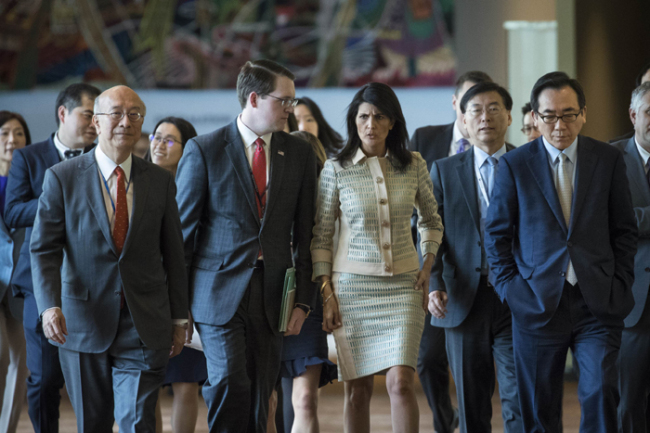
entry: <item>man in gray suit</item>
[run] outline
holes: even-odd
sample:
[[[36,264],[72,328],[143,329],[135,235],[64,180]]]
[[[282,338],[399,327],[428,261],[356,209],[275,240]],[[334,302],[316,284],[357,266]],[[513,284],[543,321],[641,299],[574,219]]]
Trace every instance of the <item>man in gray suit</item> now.
[[[242,112],[232,123],[211,133],[194,138],[187,143],[177,171],[178,199],[185,244],[185,258],[189,271],[191,312],[202,340],[208,368],[208,383],[202,389],[208,408],[208,420],[211,432],[266,432],[269,397],[279,375],[282,337],[278,328],[285,271],[296,263],[296,297],[286,335],[298,334],[314,299],[310,246],[314,214],[316,175],[315,155],[307,143],[281,131],[296,103],[293,73],[272,61],[260,60],[244,64],[238,77],[237,90]]]
[[[512,99],[507,91],[496,83],[486,82],[475,85],[466,92],[460,103],[465,125],[474,149],[433,163],[431,174],[436,198],[445,229],[445,236],[431,274],[429,309],[432,315],[432,325],[445,328],[447,352],[456,386],[460,417],[460,430],[464,433],[491,431],[492,397],[495,387],[495,360],[501,400],[505,432],[521,432],[523,428],[517,395],[512,340],[511,313],[507,304],[502,304],[489,280],[489,269],[483,245],[485,221],[499,158],[514,147],[505,143],[505,136],[511,121]]]
[[[620,402],[618,409],[619,429],[623,432],[647,432],[649,427],[648,396],[650,392],[650,371],[647,367],[650,362],[650,310],[647,305],[648,291],[650,284],[650,191],[649,183],[650,139],[650,82],[645,82],[634,90],[629,111],[635,132],[633,137],[613,143],[623,152],[639,234],[634,270],[635,279],[632,288],[635,304],[630,314],[626,316],[619,355],[619,370]]]
[[[158,389],[162,383],[168,358],[180,352],[184,343],[187,324],[187,281],[182,250],[182,236],[175,196],[176,190],[173,176],[163,169],[132,156],[132,148],[140,137],[146,107],[136,93],[124,85],[104,91],[96,100],[93,120],[98,132],[98,146],[93,151],[47,169],[31,240],[31,254],[35,294],[45,336],[58,346],[61,364],[80,432],[110,432],[115,418],[121,432],[155,431],[155,409]]]

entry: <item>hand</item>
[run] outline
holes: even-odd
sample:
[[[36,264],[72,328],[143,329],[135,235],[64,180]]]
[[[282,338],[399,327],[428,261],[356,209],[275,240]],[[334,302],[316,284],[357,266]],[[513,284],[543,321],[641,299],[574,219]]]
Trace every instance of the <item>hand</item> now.
[[[332,297],[323,306],[323,319],[322,328],[325,332],[330,333],[342,326],[340,310],[339,311],[338,299],[334,291],[332,291]]]
[[[442,291],[434,291],[429,294],[429,299],[428,308],[430,313],[435,317],[439,319],[445,318],[447,311],[446,307],[448,300],[448,296],[446,292]]]
[[[298,308],[294,308],[291,317],[287,326],[287,331],[285,332],[285,336],[295,335],[299,334],[302,326],[306,318],[306,313],[302,309]]]
[[[172,358],[180,353],[183,348],[184,344],[186,331],[183,327],[177,326],[173,326],[172,343],[170,352],[168,357]]]
[[[417,279],[415,286],[415,290],[422,290],[422,306],[424,311],[427,312],[427,305],[429,301],[428,297],[429,291],[429,280],[431,272],[431,266],[427,267],[425,262],[422,269],[418,272]]]
[[[185,345],[187,345],[191,344],[194,329],[193,322],[193,318],[190,311],[188,309],[188,326],[186,330],[185,331]]]
[[[68,335],[66,321],[61,309],[57,307],[46,310],[42,315],[42,325],[45,337],[57,343],[62,344],[66,342],[65,336]]]

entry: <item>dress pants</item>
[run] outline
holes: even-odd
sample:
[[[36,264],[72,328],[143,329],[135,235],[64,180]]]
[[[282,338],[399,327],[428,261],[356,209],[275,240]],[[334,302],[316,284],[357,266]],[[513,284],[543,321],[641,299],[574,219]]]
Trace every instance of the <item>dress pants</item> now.
[[[618,410],[619,422],[619,433],[647,433],[650,426],[650,411],[648,407],[650,390],[650,313],[648,309],[649,298],[648,296],[644,311],[638,323],[632,327],[623,329],[621,346],[619,357],[619,374],[620,402]]]
[[[156,432],[155,409],[158,397],[158,391],[164,380],[170,349],[155,350],[147,348],[141,341],[133,323],[128,307],[121,310],[117,334],[107,351],[100,353],[86,353],[65,349],[65,345],[59,348],[61,363],[68,391],[77,420],[78,433],[112,433],[113,424],[116,419],[120,433]]]
[[[27,361],[27,367],[30,373],[27,382],[28,413],[34,429],[35,433],[57,433],[59,429],[59,414],[60,392],[64,385],[64,378],[60,365],[58,348],[50,344],[43,333],[42,325],[38,317],[38,312],[35,299],[33,294],[26,292],[24,306],[24,330],[26,343]]]
[[[22,322],[12,316],[8,303],[8,297],[12,295],[9,288],[0,304],[0,433],[15,432],[16,430],[26,393],[26,380],[29,374],[26,364],[26,346]]]
[[[248,287],[233,318],[223,326],[195,323],[203,344],[208,366],[208,382],[203,387],[203,395],[208,407],[208,422],[211,433],[221,432],[226,433],[264,433],[266,429],[269,398],[279,375],[283,334],[275,335],[269,325],[265,312],[263,292],[263,269],[259,267],[254,270]]]
[[[619,401],[617,359],[621,344],[622,322],[620,327],[606,326],[591,313],[583,298],[579,285],[573,286],[566,282],[557,311],[546,325],[538,329],[527,329],[524,324],[513,321],[513,341],[520,405],[526,433],[558,433],[562,431],[562,405],[564,368],[568,349],[572,350],[580,369],[578,392],[582,415],[579,432],[608,433],[617,432],[617,408]]]
[[[487,277],[482,277],[471,309],[466,319],[458,327],[446,328],[447,351],[452,372],[456,385],[460,419],[459,427],[462,433],[491,432],[492,404],[491,399],[495,389],[495,363],[501,401],[505,433],[522,433],[523,427],[518,398],[512,340],[512,321],[510,309],[507,304],[501,302],[491,285],[488,286]]]

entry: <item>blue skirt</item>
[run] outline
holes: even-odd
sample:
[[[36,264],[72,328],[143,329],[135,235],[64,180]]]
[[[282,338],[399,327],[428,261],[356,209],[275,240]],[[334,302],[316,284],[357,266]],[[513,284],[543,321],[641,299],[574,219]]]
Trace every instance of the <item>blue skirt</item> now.
[[[186,383],[198,383],[202,385],[208,377],[206,359],[202,351],[184,347],[179,355],[169,360],[164,381],[164,385],[168,385],[181,382]]]

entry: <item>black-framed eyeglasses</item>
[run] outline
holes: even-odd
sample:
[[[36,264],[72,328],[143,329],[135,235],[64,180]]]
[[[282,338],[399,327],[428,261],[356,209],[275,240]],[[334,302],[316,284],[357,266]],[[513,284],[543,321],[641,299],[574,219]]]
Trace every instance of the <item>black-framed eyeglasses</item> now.
[[[281,105],[286,108],[290,107],[294,107],[298,104],[299,100],[298,99],[286,98],[285,99],[281,98],[268,94],[264,96],[269,96],[281,102]]]
[[[527,135],[533,131],[537,131],[537,128],[534,126],[523,126],[525,127],[521,128],[521,132]]]
[[[571,123],[575,122],[580,115],[581,115],[583,110],[582,109],[577,113],[564,114],[563,116],[551,115],[543,115],[538,112],[537,113],[544,123],[549,124],[554,124],[560,119],[565,123]]]
[[[180,142],[175,139],[171,137],[167,137],[157,136],[153,134],[149,135],[150,142],[155,142],[157,143],[164,142],[166,143],[168,147],[172,147],[175,143],[179,143],[180,145]]]
[[[126,114],[130,121],[135,122],[140,121],[144,117],[141,113],[137,112],[128,113],[120,112],[115,111],[110,113],[93,113],[96,115],[105,115],[109,116],[111,120],[115,121],[119,121],[123,119]]]

